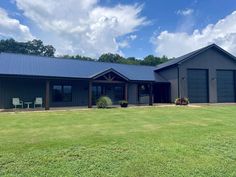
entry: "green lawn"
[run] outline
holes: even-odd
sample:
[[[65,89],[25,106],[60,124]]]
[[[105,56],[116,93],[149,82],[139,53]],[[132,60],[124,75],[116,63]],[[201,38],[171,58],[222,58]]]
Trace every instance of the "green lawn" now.
[[[0,176],[82,176],[86,177],[99,176],[103,177],[110,176],[142,177],[147,176],[153,177],[170,176],[184,176],[188,177],[193,176],[216,176],[232,176],[236,177],[236,106],[207,106],[199,108],[181,107],[159,107],[97,110],[96,109],[88,110],[44,112],[4,113],[0,113]]]

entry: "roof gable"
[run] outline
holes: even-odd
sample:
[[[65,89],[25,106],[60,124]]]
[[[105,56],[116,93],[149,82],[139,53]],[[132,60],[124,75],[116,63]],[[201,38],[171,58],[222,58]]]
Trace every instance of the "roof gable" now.
[[[121,79],[126,81],[130,80],[128,78],[114,69],[112,68],[108,69],[107,69],[93,76],[92,75],[92,79],[98,79],[102,77],[106,77],[104,78],[108,80],[110,79],[112,80],[114,79],[118,79],[116,78]],[[111,78],[107,78],[106,76],[107,74],[111,74],[112,72],[113,76]]]
[[[206,50],[213,49],[214,49],[224,54],[225,55],[226,55],[231,59],[236,62],[236,57],[231,54],[217,45],[216,44],[212,44],[210,45],[205,47],[192,52],[182,56],[174,59],[162,64],[158,65],[157,64],[157,69],[155,71],[161,70],[164,69],[180,64],[206,51]]]

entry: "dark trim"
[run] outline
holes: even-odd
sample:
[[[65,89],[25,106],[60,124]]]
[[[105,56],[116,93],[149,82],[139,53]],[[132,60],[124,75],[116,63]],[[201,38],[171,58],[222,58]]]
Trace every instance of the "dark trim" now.
[[[179,65],[177,66],[177,70],[178,84],[178,98],[180,98],[180,81],[179,76],[180,76],[179,72],[180,68],[179,70]]]
[[[128,83],[125,83],[125,87],[123,88],[125,88],[124,93],[125,91],[124,95],[124,98],[127,102],[128,100]]]
[[[92,108],[92,89],[93,85],[92,87],[92,81],[89,81],[89,82],[88,86],[89,84],[88,89],[88,108]]]
[[[234,70],[234,91],[235,97],[234,101],[236,102],[236,70]]]
[[[62,77],[46,76],[40,76],[24,75],[14,75],[16,74],[12,75],[10,74],[8,75],[4,74],[0,74],[0,79],[1,77],[4,78],[20,78],[35,79],[43,79],[58,80],[83,80],[87,81],[85,80],[90,80],[90,78],[78,78],[74,77],[76,78],[68,77]]]
[[[153,84],[150,84],[149,87],[149,106],[152,106],[153,104]]]
[[[88,81],[92,79],[90,78],[79,78],[73,77],[75,78],[67,77],[62,77],[46,76],[40,76],[24,75],[12,75],[0,74],[0,79],[1,77],[4,78],[22,78],[39,79],[43,79],[48,80],[46,79],[55,80],[69,80],[78,81],[76,80],[80,81],[82,80],[84,81]],[[158,82],[154,80],[128,80],[129,83],[169,83],[168,81],[164,82]]]
[[[45,100],[45,110],[49,110],[50,108],[50,81],[48,80],[46,81],[46,85]]]
[[[118,83],[116,84],[121,83],[127,83],[123,81],[114,81],[100,80],[93,80],[93,83],[102,83],[113,84]]]

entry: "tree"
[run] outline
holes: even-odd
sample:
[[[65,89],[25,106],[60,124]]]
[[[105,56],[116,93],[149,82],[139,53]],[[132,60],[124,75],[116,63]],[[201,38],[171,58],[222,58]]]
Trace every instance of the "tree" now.
[[[156,66],[157,65],[165,62],[169,60],[168,59],[166,56],[158,57],[156,57],[152,55],[149,55],[143,59],[140,63],[142,65]]]
[[[34,39],[34,40],[26,42],[18,42],[13,39],[8,39],[4,40],[1,40],[0,43],[0,52],[17,53],[25,54],[29,54],[41,56],[50,56],[48,57],[54,56],[55,51],[56,51],[54,47],[51,45],[44,45],[42,41]]]
[[[117,63],[126,63],[125,58],[123,57],[118,54],[106,53],[108,54],[103,54],[99,57],[98,61],[101,62]]]
[[[95,61],[95,59],[89,57],[78,55],[72,56],[74,55],[64,55],[60,57],[70,59],[75,59],[89,61]]]

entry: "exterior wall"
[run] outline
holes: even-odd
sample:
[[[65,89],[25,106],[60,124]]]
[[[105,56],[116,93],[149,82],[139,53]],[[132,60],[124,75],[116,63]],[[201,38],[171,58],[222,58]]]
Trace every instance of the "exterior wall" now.
[[[34,97],[40,97],[44,98],[45,96],[45,83],[43,80],[29,79],[20,79],[0,78],[0,83],[1,81],[0,88],[0,109],[8,108],[12,108],[13,107],[12,102],[12,98],[14,97],[18,97],[23,100],[26,101],[32,101],[36,98]]]
[[[212,103],[216,103],[217,101],[217,81],[216,70],[219,69],[232,70],[236,70],[236,63],[234,62],[227,56],[220,52],[214,49],[209,49],[201,54],[188,60],[184,62],[179,66],[180,68],[179,73],[180,89],[180,93],[182,97],[188,97],[187,80],[187,69],[207,69],[209,78],[208,77],[209,83],[209,102]]]
[[[0,78],[0,109],[14,108],[13,107],[12,102],[12,98],[14,97],[18,97],[25,102],[28,101],[33,102],[36,97],[41,97],[43,98],[43,102],[45,102],[46,81],[41,79],[24,79],[4,78]],[[84,81],[67,81],[55,80],[50,82],[50,107],[54,107],[75,106],[87,106],[88,104],[88,82]],[[65,84],[67,83],[72,86],[72,102],[62,102],[58,103],[52,102],[52,89],[53,85],[61,84]],[[42,105],[45,106],[45,104]]]
[[[170,82],[171,96],[170,94],[171,98],[171,102],[174,102],[175,100],[178,96],[178,68],[176,67],[171,67],[173,68],[166,69],[158,72],[159,75],[162,76],[162,77]]]

